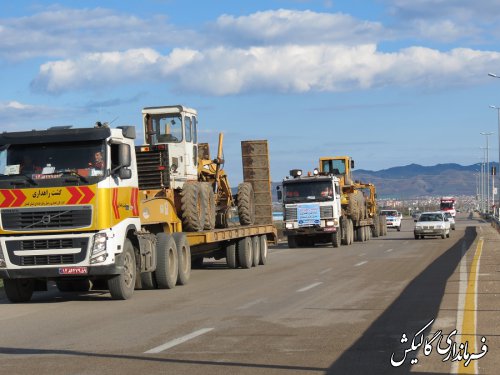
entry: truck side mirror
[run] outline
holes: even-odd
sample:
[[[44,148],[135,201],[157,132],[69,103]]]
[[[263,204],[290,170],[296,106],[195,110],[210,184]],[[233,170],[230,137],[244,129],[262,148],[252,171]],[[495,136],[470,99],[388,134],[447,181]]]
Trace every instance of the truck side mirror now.
[[[129,167],[131,164],[131,153],[130,146],[126,144],[120,144],[119,147],[119,156],[118,154],[120,168],[121,167]]]
[[[277,192],[278,201],[281,201],[282,199],[282,192],[283,191],[279,190]]]
[[[355,165],[354,160],[351,160],[351,169],[354,169],[355,167]]]
[[[123,180],[127,179],[131,179],[132,177],[132,171],[129,169],[125,168],[121,168],[119,171],[119,178]]]

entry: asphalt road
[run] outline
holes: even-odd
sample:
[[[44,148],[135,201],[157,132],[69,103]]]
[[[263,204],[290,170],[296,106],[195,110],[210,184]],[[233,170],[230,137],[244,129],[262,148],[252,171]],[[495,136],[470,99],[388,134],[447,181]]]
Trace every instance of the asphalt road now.
[[[463,215],[457,219],[457,228],[448,239],[413,239],[413,221],[405,219],[401,233],[389,229],[388,236],[336,249],[328,247],[289,249],[284,244],[271,248],[267,265],[248,270],[225,269],[224,261],[206,261],[206,268],[192,271],[190,283],[172,290],[137,291],[129,301],[112,301],[107,293],[59,293],[53,286],[49,292],[36,293],[30,304],[11,304],[0,296],[0,368],[2,374],[286,374],[323,374],[451,373],[460,361],[447,360],[434,349],[430,355],[424,355],[422,346],[402,357],[419,336],[430,338],[441,329],[443,336],[442,348],[453,329],[474,336],[478,346],[468,352],[481,353],[481,338],[485,336],[488,352],[464,369],[494,374],[499,367],[498,278],[500,256],[495,252],[500,236],[489,224]],[[477,324],[470,325],[468,315],[463,315],[465,305],[476,311]],[[470,275],[478,275],[477,289],[464,290],[472,281]],[[476,296],[478,308],[467,305],[466,295]],[[480,238],[482,246],[481,263],[474,262]],[[398,366],[391,365],[391,356]],[[472,272],[477,265],[479,272]]]

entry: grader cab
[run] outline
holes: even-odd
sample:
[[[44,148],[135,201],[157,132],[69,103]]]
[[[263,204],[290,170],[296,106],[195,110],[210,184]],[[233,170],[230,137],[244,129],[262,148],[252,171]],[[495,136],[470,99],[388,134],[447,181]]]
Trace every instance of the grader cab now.
[[[222,149],[223,135],[219,136],[217,158],[211,159],[208,144],[198,142],[198,129],[197,110],[179,105],[174,106],[150,107],[142,110],[143,118],[144,137],[146,145],[138,148],[137,157],[139,162],[139,181],[140,189],[154,190],[154,194],[170,199],[178,217],[182,220],[183,230],[192,232],[224,228],[234,225],[252,225],[255,221],[255,203],[253,181],[246,181],[238,185],[237,195],[233,196],[227,175],[223,168],[224,161]]]

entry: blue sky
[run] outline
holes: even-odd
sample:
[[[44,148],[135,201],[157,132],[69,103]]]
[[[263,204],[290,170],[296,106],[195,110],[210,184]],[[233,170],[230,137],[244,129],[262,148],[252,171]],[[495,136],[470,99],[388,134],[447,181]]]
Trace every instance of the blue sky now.
[[[213,1],[166,0],[118,1],[0,1],[0,130],[40,129],[57,125],[91,126],[97,121],[114,121],[113,125],[141,125],[141,108],[148,106],[183,104],[199,110],[200,140],[209,142],[215,151],[218,131],[224,132],[226,169],[234,186],[241,178],[240,139],[269,139],[272,179],[277,182],[293,168],[314,169],[321,155],[352,155],[358,168],[376,170],[413,163],[428,165],[453,162],[467,165],[479,162],[486,142],[480,131],[495,131],[490,140],[490,160],[498,160],[497,112],[488,105],[500,105],[500,80],[488,77],[488,72],[500,74],[500,25],[495,18],[500,12],[500,0],[405,0],[339,1],[333,0]]]

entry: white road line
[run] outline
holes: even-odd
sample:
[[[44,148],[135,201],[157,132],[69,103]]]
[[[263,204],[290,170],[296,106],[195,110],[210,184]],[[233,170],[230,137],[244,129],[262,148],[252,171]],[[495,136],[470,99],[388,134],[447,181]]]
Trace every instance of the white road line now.
[[[189,334],[179,338],[170,341],[164,344],[144,352],[146,354],[154,354],[159,353],[166,350],[183,343],[192,339],[199,336],[209,332],[213,330],[215,328],[205,328],[193,332]]]
[[[333,268],[329,268],[324,270],[320,272],[319,271],[319,275],[321,275],[331,271],[332,269]]]
[[[354,265],[354,267],[357,267],[365,264],[369,262],[367,261],[364,261],[360,262]]]
[[[303,292],[311,289],[322,284],[322,282],[318,282],[316,283],[315,283],[300,289],[295,292]]]
[[[394,250],[392,248],[385,251],[386,252],[391,252]]]
[[[252,301],[237,308],[235,309],[238,310],[242,310],[247,309],[255,305],[266,301],[266,299],[261,299],[263,298]]]

